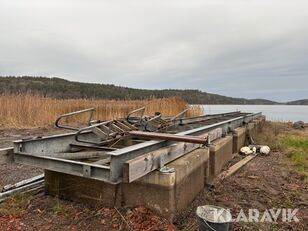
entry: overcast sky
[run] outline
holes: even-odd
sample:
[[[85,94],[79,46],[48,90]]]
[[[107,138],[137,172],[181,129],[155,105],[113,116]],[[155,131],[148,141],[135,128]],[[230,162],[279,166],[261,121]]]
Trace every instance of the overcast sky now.
[[[280,101],[308,98],[308,0],[202,0],[198,1],[188,0],[184,1],[152,0],[129,1],[79,0],[0,0],[0,75],[18,75],[55,76],[77,81],[107,83],[138,88],[158,89],[167,88],[194,89],[236,97],[257,98],[265,98]]]

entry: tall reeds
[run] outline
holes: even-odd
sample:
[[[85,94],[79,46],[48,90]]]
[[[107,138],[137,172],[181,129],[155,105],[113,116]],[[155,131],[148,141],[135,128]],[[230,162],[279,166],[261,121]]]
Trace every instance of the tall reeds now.
[[[145,115],[152,115],[158,111],[167,116],[172,116],[182,111],[187,108],[189,108],[188,116],[199,115],[203,113],[202,108],[198,106],[190,106],[185,101],[178,97],[174,97],[161,99],[137,100],[102,100],[80,99],[63,99],[63,100],[27,94],[20,94],[18,95],[0,95],[0,128],[20,128],[43,127],[52,125],[55,120],[59,115],[92,107],[96,108],[94,118],[102,120],[113,119],[125,116],[130,111],[145,106],[146,108]],[[84,119],[86,115],[82,117]]]

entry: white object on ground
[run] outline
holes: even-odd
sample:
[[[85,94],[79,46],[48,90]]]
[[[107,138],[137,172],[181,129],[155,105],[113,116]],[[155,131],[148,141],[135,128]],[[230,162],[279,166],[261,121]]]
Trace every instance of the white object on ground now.
[[[246,147],[242,147],[240,150],[240,152],[246,155],[252,154],[253,152],[249,147],[245,146]]]
[[[268,155],[270,152],[270,148],[267,146],[262,146],[260,149],[260,153],[266,155]]]

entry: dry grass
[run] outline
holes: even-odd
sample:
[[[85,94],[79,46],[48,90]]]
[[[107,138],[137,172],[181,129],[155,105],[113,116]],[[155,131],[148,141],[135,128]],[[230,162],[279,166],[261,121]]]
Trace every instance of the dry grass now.
[[[22,212],[30,202],[30,201],[32,198],[33,197],[29,194],[25,193],[15,193],[7,199],[2,203],[0,205],[0,216],[17,215]]]
[[[182,111],[187,108],[189,108],[188,116],[200,115],[204,112],[200,106],[189,106],[185,101],[178,97],[174,97],[161,99],[137,100],[102,100],[80,99],[66,99],[62,100],[49,98],[35,95],[0,95],[0,128],[22,128],[43,127],[51,125],[59,115],[92,107],[96,107],[96,113],[93,118],[102,120],[118,118],[125,116],[130,111],[145,106],[146,108],[146,115],[152,115],[157,111],[161,112],[164,116],[172,116]],[[85,118],[86,115],[82,117]]]

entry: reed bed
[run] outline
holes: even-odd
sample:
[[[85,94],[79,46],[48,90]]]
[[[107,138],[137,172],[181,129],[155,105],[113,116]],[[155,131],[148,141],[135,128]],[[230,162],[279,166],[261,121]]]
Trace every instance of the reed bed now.
[[[19,94],[17,95],[0,95],[0,128],[25,128],[44,127],[51,126],[59,115],[71,112],[93,107],[96,109],[94,119],[106,120],[124,117],[130,111],[145,106],[146,108],[145,115],[152,115],[156,112],[160,112],[165,116],[173,116],[189,107],[188,116],[193,116],[200,115],[204,112],[200,106],[190,106],[185,101],[178,97],[165,98],[161,99],[137,100],[105,100],[83,99],[55,99],[37,95],[23,94]],[[76,116],[75,120],[82,120],[86,121],[87,116],[86,114],[81,116]]]

